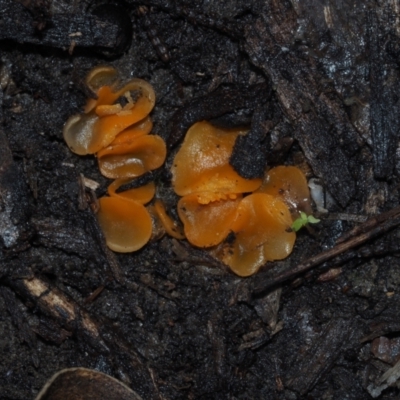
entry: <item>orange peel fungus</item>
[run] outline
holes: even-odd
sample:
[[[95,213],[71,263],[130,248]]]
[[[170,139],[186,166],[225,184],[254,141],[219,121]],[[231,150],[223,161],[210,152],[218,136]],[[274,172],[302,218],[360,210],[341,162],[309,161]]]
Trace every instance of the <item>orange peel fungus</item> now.
[[[179,151],[175,157],[172,168],[174,190],[178,195],[183,196],[193,193],[205,192],[234,193],[241,193],[255,191],[261,184],[261,179],[256,179],[248,180],[237,174],[229,163],[229,159],[237,136],[245,134],[248,131],[241,129],[220,129],[213,126],[206,121],[202,121],[195,124],[188,130],[183,143]]]
[[[287,169],[275,171],[273,169],[267,174],[263,184],[260,179],[247,180],[238,175],[228,163],[237,136],[247,134],[242,129],[226,130],[215,127],[205,121],[195,124],[190,128],[180,149],[176,155],[172,168],[174,191],[182,197],[178,204],[178,213],[183,224],[186,237],[189,242],[198,247],[214,248],[214,252],[218,258],[230,267],[233,272],[240,276],[248,276],[257,272],[260,267],[269,261],[284,259],[291,253],[297,236],[290,228],[293,221],[289,207],[296,211],[304,209],[309,203],[309,196],[303,188],[303,179],[307,187],[305,178],[301,171],[294,167],[282,167]],[[289,175],[282,181],[286,171]]]
[[[148,212],[144,206],[138,202],[117,197],[103,197],[99,199],[100,208],[97,217],[105,237],[107,245],[111,250],[118,252],[132,252],[137,250],[144,246],[150,239],[152,232],[152,221]]]
[[[133,79],[119,89],[117,89],[118,84],[117,73],[112,74],[112,68],[108,66],[107,73],[113,77],[112,85],[97,87],[102,81],[92,70],[88,76],[94,75],[91,79],[87,78],[87,85],[93,89],[97,99],[89,99],[86,105],[84,113],[72,116],[66,123],[63,131],[64,139],[71,150],[75,153],[81,155],[94,154],[111,144],[116,137],[127,128],[145,119],[153,109],[155,102],[155,94],[153,89],[150,84],[143,80],[139,79]],[[104,69],[104,67],[98,67],[93,70],[100,69]],[[136,95],[136,102],[132,97]],[[95,81],[96,85],[90,85]]]
[[[259,193],[254,193],[244,198],[240,203],[233,221],[230,228],[234,234],[235,238],[232,244],[227,244],[221,257],[222,261],[229,265],[233,272],[240,276],[248,276],[257,272],[260,267],[269,261],[285,259],[291,253],[296,239],[296,234],[290,228],[292,223],[292,219],[288,208],[284,202],[280,199],[267,194]]]
[[[312,214],[310,191],[308,185],[306,178],[303,173],[299,168],[292,166],[277,166],[277,167],[270,169],[265,175],[262,185],[256,192],[268,194],[279,198],[284,201],[289,208],[293,218],[294,219],[298,218],[301,210],[308,215]]]
[[[90,71],[86,79],[87,88],[98,98],[88,100],[83,113],[70,117],[64,127],[64,138],[71,151],[79,155],[92,154],[97,155],[100,172],[105,176],[115,180],[108,188],[109,197],[103,197],[99,199],[100,208],[97,217],[109,248],[117,252],[133,252],[144,246],[152,236],[152,219],[145,205],[153,199],[155,192],[154,182],[139,188],[117,191],[123,185],[129,184],[133,178],[160,167],[164,163],[166,156],[166,144],[160,136],[150,134],[153,125],[149,115],[155,105],[155,94],[151,85],[142,79],[133,79],[121,86],[117,72],[113,67],[99,66]]]

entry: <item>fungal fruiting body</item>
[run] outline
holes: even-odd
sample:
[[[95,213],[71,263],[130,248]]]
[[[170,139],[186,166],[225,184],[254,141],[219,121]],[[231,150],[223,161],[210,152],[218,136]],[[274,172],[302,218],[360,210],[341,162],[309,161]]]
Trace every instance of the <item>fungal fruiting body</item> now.
[[[181,198],[178,204],[178,214],[184,226],[185,235],[190,243],[198,247],[208,247],[217,245],[223,241],[228,235],[231,229],[231,223],[234,218],[242,196],[240,195],[233,198],[221,198],[217,200],[209,202],[205,204],[200,201],[201,193],[192,193]]]
[[[248,180],[239,176],[229,164],[229,160],[237,136],[245,134],[248,131],[240,129],[232,129],[226,130],[217,128],[205,121],[194,124],[188,131],[182,145],[174,160],[172,169],[174,190],[178,195],[183,196],[193,193],[200,193],[207,192],[224,194],[250,192],[258,188],[261,184],[261,179],[256,179]]]
[[[166,150],[165,143],[161,137],[154,135],[147,135],[138,137],[129,142],[120,143],[116,144],[113,142],[108,146],[97,153],[99,168],[102,174],[108,178],[112,179],[125,178],[134,178],[142,175],[146,172],[159,168],[164,163],[166,155]]]
[[[259,193],[254,193],[246,197],[241,201],[231,226],[231,229],[235,236],[232,246],[228,244],[221,259],[238,275],[243,276],[252,275],[264,264],[268,261],[285,259],[292,251],[296,237],[296,235],[290,228],[292,221],[288,208],[283,201],[276,197],[270,195]]]
[[[174,190],[178,195],[183,196],[178,202],[178,213],[183,224],[186,237],[190,243],[198,247],[214,248],[214,254],[240,276],[248,276],[253,274],[268,261],[285,259],[291,252],[297,235],[290,228],[298,210],[308,209],[310,203],[306,179],[300,170],[294,167],[279,167],[271,169],[267,174],[263,182],[259,179],[246,180],[238,175],[228,163],[234,143],[238,135],[247,134],[242,130],[225,130],[214,127],[206,121],[194,124],[189,130],[182,145],[175,158],[172,169]]]
[[[301,170],[293,166],[278,166],[268,171],[265,175],[262,185],[257,191],[258,192],[272,195],[281,199],[287,204],[294,219],[298,217],[301,211],[305,212],[307,214],[312,214],[311,202],[310,197],[310,193],[306,178]]]
[[[118,252],[132,252],[137,250],[144,246],[151,237],[152,229],[152,223],[150,215],[144,206],[138,202],[117,197],[109,196],[111,197],[103,197],[99,199],[99,211],[97,215],[98,220],[104,234],[108,247],[112,250]]]
[[[178,203],[178,213],[184,225],[185,234],[189,242],[199,247],[209,247],[221,243],[230,232],[230,224],[243,193],[253,191],[261,185],[261,179],[246,180],[236,173],[229,163],[229,159],[237,136],[247,132],[239,129],[225,130],[216,128],[204,120],[195,124],[188,131],[181,147],[174,160],[172,169],[174,190],[178,195],[183,196]]]
[[[176,239],[184,239],[185,237],[184,233],[183,233],[181,228],[167,213],[163,202],[158,198],[154,203],[154,211],[156,222],[159,221],[162,228],[167,234]]]
[[[100,171],[105,177],[116,180],[107,188],[109,196],[98,199],[100,207],[97,216],[108,246],[113,250],[119,252],[133,252],[144,246],[152,235],[152,219],[145,206],[154,197],[155,187],[153,183],[140,188],[118,191],[121,186],[128,184],[135,178],[147,172],[158,168],[164,163],[166,156],[166,144],[160,136],[150,134],[153,125],[149,115],[155,105],[155,94],[151,85],[142,79],[132,79],[124,85],[120,84],[117,71],[113,67],[100,66],[90,71],[86,79],[87,88],[98,98],[88,100],[84,109],[84,113],[72,116],[66,123],[64,129],[64,138],[72,152],[80,155],[93,154],[97,156]]]
[[[215,256],[225,263],[239,276],[250,276],[268,261],[284,259],[292,252],[296,236],[291,227],[293,221],[301,213],[311,214],[310,197],[306,180],[301,171],[294,167],[276,167],[267,172],[264,179],[246,179],[240,176],[229,163],[235,142],[239,135],[245,135],[248,131],[241,129],[220,129],[205,121],[194,124],[187,133],[183,143],[174,160],[172,168],[174,190],[181,197],[178,203],[178,214],[183,224],[184,233],[168,214],[163,203],[158,199],[148,209],[144,206],[153,199],[155,192],[154,182],[134,189],[120,190],[125,186],[131,184],[133,179],[162,165],[166,157],[166,144],[160,136],[150,134],[153,126],[149,114],[155,105],[155,95],[151,85],[141,79],[133,79],[124,85],[120,84],[117,71],[111,67],[97,67],[90,72],[86,79],[87,88],[97,97],[88,100],[82,114],[72,116],[66,123],[64,129],[64,138],[71,150],[79,155],[96,154],[101,174],[113,180],[108,189],[108,196],[99,199],[99,211],[97,216],[108,246],[116,252],[133,252],[144,246],[152,236],[153,226],[162,225],[168,234],[177,239],[186,238],[194,246],[212,249]]]

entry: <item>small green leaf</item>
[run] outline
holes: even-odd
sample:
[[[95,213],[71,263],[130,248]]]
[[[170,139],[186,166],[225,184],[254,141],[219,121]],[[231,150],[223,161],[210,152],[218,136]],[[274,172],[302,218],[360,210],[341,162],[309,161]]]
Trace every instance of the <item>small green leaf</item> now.
[[[298,231],[304,226],[304,221],[300,218],[296,220],[295,220],[292,225],[291,227],[293,231],[297,232]]]
[[[305,212],[301,211],[300,212],[300,216],[301,220],[306,221],[307,221],[307,214]]]
[[[307,222],[309,223],[316,224],[314,223],[319,223],[320,221],[321,220],[316,218],[312,215],[309,215],[307,218]]]
[[[307,216],[307,214],[301,211],[300,213],[300,217],[294,221],[291,227],[292,230],[296,232],[300,230],[303,227],[310,223],[314,224],[320,222],[320,220],[316,218],[312,215]]]

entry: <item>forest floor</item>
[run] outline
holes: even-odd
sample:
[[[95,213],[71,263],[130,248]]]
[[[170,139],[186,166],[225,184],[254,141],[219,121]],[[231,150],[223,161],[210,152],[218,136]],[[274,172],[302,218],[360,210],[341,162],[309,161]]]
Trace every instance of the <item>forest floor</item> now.
[[[101,370],[125,383],[144,399],[399,399],[400,355],[399,226],[400,153],[398,145],[399,111],[400,12],[395,2],[254,0],[186,1],[66,2],[1,0],[0,65],[1,106],[0,152],[0,399],[32,400],[55,372],[72,366]],[[158,99],[152,113],[154,132],[172,144],[164,167],[155,174],[157,193],[175,219],[177,198],[172,189],[170,169],[174,155],[189,125],[203,119],[254,128],[253,112],[260,111],[268,140],[258,142],[238,161],[246,170],[246,155],[261,162],[266,154],[268,167],[281,164],[300,166],[310,180],[317,177],[325,193],[327,213],[318,213],[322,223],[300,231],[292,255],[283,261],[270,263],[251,278],[240,278],[213,260],[207,252],[166,236],[131,254],[119,254],[108,251],[91,208],[81,202],[86,195],[103,196],[110,181],[100,174],[95,157],[72,154],[63,139],[63,125],[71,115],[81,112],[88,94],[83,82],[88,71],[99,64],[115,66],[123,79],[142,78],[153,84]],[[95,192],[82,186],[82,176],[99,183]],[[214,94],[237,93],[237,104]]]

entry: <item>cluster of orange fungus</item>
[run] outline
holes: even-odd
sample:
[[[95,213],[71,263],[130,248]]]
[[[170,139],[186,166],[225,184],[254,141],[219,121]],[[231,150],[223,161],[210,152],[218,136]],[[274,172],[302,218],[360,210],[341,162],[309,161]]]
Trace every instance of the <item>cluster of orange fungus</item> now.
[[[188,131],[184,141],[174,160],[172,169],[174,190],[181,198],[178,204],[178,213],[184,226],[185,236],[191,244],[200,247],[214,247],[214,254],[240,276],[248,276],[253,274],[268,261],[285,259],[292,251],[296,237],[291,227],[296,211],[306,210],[310,203],[307,182],[302,172],[294,167],[279,167],[271,169],[266,175],[264,181],[260,179],[247,180],[238,175],[228,163],[237,136],[247,134],[242,129],[228,130],[217,128],[204,121],[195,124]]]
[[[237,136],[246,134],[248,130],[236,129],[220,129],[213,126],[204,120],[195,124],[188,130],[182,145],[174,160],[172,169],[174,190],[178,195],[183,196],[193,193],[199,193],[210,192],[215,194],[210,197],[215,200],[216,193],[222,196],[227,195],[254,191],[262,184],[260,179],[248,180],[237,174],[229,163],[229,159],[232,153],[233,147]]]
[[[155,105],[155,94],[151,85],[140,79],[133,79],[121,86],[117,72],[113,67],[101,66],[90,71],[86,79],[86,85],[96,98],[88,100],[83,113],[70,117],[64,128],[64,138],[72,152],[81,155],[92,154],[96,155],[101,173],[108,178],[115,179],[108,189],[108,197],[99,198],[99,211],[97,216],[108,246],[113,250],[119,252],[130,252],[138,250],[146,244],[152,235],[152,219],[145,205],[153,199],[155,192],[154,182],[138,188],[117,192],[120,187],[129,183],[135,178],[147,172],[158,168],[164,163],[166,156],[166,145],[162,138],[156,135],[150,135],[153,125],[149,115]]]

